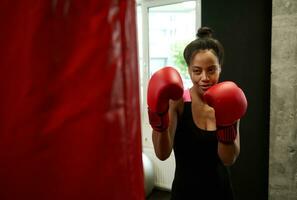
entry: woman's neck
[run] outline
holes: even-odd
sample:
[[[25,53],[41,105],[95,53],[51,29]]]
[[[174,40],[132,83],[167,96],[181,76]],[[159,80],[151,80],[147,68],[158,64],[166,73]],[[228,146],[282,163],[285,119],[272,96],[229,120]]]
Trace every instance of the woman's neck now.
[[[190,88],[190,93],[192,100],[193,103],[193,100],[200,104],[204,104],[203,105],[207,103],[204,101],[203,94],[199,93],[201,92],[196,91],[194,87]]]

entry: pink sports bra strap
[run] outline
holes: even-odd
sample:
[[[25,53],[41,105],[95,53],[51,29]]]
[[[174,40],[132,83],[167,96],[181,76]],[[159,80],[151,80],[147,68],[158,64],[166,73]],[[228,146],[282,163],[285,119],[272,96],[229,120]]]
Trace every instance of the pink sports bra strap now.
[[[183,97],[184,102],[191,102],[191,98],[189,89],[185,89],[187,90],[184,90]]]

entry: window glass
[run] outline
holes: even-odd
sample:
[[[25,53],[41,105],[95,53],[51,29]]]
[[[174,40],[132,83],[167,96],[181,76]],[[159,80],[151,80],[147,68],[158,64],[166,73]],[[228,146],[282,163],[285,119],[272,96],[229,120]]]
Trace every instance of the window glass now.
[[[186,45],[195,38],[196,28],[197,30],[195,17],[196,17],[195,10],[196,12],[196,1],[188,1],[188,2],[166,5],[154,7],[149,8],[148,12],[149,26],[149,77],[157,70],[165,66],[172,66],[176,68],[180,73],[182,77],[184,84],[185,88],[189,88],[192,84],[187,72],[187,67],[183,57],[183,51]]]

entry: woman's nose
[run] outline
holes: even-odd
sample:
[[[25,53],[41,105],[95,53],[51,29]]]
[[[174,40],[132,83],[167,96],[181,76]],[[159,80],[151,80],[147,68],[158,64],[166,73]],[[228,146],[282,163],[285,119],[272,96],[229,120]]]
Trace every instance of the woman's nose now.
[[[201,77],[202,75],[201,79],[204,80],[208,80],[208,74],[204,71],[202,71]]]

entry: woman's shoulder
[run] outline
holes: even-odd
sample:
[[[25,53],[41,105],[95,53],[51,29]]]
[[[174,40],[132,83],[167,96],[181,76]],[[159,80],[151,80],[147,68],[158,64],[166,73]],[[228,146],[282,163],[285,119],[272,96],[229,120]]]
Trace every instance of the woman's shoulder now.
[[[183,99],[184,102],[191,102],[192,101],[191,98],[190,89],[185,89],[183,95],[182,99]]]

